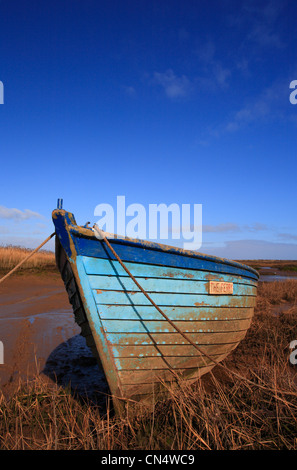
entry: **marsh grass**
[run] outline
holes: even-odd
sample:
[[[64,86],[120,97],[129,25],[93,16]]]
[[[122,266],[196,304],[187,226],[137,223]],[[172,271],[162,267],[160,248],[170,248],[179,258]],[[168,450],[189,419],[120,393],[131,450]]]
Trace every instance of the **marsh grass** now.
[[[21,247],[11,246],[0,246],[0,269],[2,273],[9,270],[13,268],[29,254],[32,250],[26,249]],[[31,258],[22,265],[20,267],[17,272],[23,272],[29,270],[49,270],[56,269],[55,261],[55,257],[54,253],[49,251],[41,250],[33,255]]]
[[[257,302],[256,311],[264,313],[268,313],[272,311],[273,306],[281,304],[290,303],[297,306],[297,279],[282,281],[266,282],[260,282],[258,289]]]
[[[297,294],[297,280],[278,283],[260,283],[258,300],[253,323],[245,338],[234,352],[224,361],[225,369],[218,367],[191,386],[181,381],[179,387],[174,389],[168,388],[168,400],[155,405],[153,411],[131,403],[123,416],[114,415],[110,401],[105,411],[89,403],[76,399],[69,390],[45,382],[41,374],[28,384],[20,383],[16,393],[9,399],[0,393],[0,449],[68,449],[135,450],[191,450],[218,449],[222,450],[265,449],[297,449],[297,402],[296,379],[297,367],[289,363],[289,343],[297,337],[295,313],[276,315],[271,314],[271,308],[277,301],[296,302]],[[233,371],[251,380],[253,384],[237,378],[228,371]]]
[[[240,260],[239,262],[250,266],[256,269],[256,270],[260,269],[264,267],[269,267],[273,269],[277,269],[283,271],[293,271],[297,270],[297,260],[263,260],[257,259],[259,260]]]

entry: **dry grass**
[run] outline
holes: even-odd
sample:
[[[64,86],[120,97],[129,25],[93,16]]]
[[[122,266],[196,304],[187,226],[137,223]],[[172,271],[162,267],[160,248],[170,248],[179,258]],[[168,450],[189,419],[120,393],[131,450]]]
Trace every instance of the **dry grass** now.
[[[297,279],[295,280],[278,281],[270,282],[263,282],[259,283],[258,291],[256,312],[258,311],[264,313],[270,313],[273,311],[273,307],[277,305],[286,304],[291,303],[293,310],[297,305]]]
[[[32,250],[26,249],[21,247],[11,246],[0,246],[0,268],[1,272],[8,271],[13,268],[29,254]],[[38,270],[42,269],[55,268],[55,256],[53,252],[41,250],[35,254],[18,269],[21,271],[27,270],[29,269]]]
[[[297,270],[297,260],[242,260],[238,261],[240,262],[247,265],[252,267],[257,270],[261,270],[261,268],[272,268],[272,270],[286,271],[289,272],[296,272]]]
[[[156,404],[154,411],[130,409],[124,417],[115,416],[110,410],[102,416],[99,408],[75,399],[68,390],[44,383],[39,376],[33,383],[20,386],[15,395],[9,400],[0,395],[0,449],[69,449],[134,450],[138,449],[153,450],[242,449],[297,449],[297,402],[296,379],[297,367],[289,363],[289,343],[297,337],[295,314],[282,314],[278,316],[271,314],[271,307],[278,301],[297,302],[297,282],[292,281],[273,284],[260,284],[258,302],[253,323],[245,339],[224,363],[228,368],[250,379],[254,385],[238,379],[228,372],[218,367],[191,387],[181,382],[179,389],[169,390],[169,397],[165,402]]]

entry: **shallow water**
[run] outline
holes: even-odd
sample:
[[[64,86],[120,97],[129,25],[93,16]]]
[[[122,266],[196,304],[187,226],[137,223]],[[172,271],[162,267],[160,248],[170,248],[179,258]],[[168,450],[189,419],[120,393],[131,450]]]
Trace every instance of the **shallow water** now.
[[[280,273],[276,268],[270,267],[264,266],[266,267],[261,267],[258,269],[261,273],[260,276],[259,281],[269,282],[276,281],[297,280],[297,276],[288,272]]]
[[[37,372],[44,375],[64,388],[68,386],[76,397],[87,399],[91,402],[103,407],[106,400],[106,394],[110,394],[104,373],[99,367],[90,349],[86,344],[85,338],[80,335],[80,328],[75,324],[72,309],[36,313],[26,312],[10,314],[9,318],[0,314],[0,330],[4,347],[4,365],[0,366],[0,386],[16,381],[20,378],[26,379],[34,377]]]
[[[63,387],[70,387],[74,394],[80,398],[87,399],[92,403],[103,407],[105,406],[106,398],[110,393],[108,385],[103,371],[99,368],[96,360],[93,355],[84,338],[79,334],[58,345],[51,353],[47,359],[45,366],[41,372]]]
[[[74,320],[72,308],[69,303],[67,294],[60,278],[40,278],[27,276],[11,278],[0,286],[0,339],[4,347],[4,364],[0,364],[0,386],[6,395],[10,396],[19,379],[30,379],[39,374],[46,380],[51,380],[64,387],[69,386],[76,396],[88,399],[99,404],[105,399],[105,394],[109,392],[103,371],[100,370],[85,340],[80,334],[80,329]]]
[[[296,276],[284,275],[260,275],[259,281],[268,282],[277,281],[296,280],[297,280],[297,278]]]

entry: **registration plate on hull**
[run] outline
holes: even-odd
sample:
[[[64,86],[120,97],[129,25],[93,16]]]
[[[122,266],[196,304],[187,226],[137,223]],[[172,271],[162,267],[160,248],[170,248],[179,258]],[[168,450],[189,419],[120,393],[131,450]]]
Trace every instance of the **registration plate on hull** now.
[[[209,294],[215,294],[220,295],[218,294],[224,295],[228,295],[233,294],[233,283],[231,282],[211,281],[209,281]]]

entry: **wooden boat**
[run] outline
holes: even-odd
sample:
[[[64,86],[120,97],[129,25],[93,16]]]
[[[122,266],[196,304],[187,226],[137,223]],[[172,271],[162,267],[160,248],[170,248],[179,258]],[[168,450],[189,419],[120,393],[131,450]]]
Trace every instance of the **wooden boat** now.
[[[57,208],[53,213],[56,235],[56,260],[73,308],[75,319],[104,372],[117,408],[127,398],[134,400],[150,401],[164,392],[167,383],[171,383],[179,377],[191,382],[209,371],[235,348],[244,337],[251,323],[256,297],[258,273],[252,268],[233,261],[155,243],[127,238],[108,238],[109,243],[141,286],[174,324],[175,329],[149,301],[127,273],[103,240],[98,239],[92,228],[78,226],[72,213]],[[180,330],[189,340],[182,336]],[[194,348],[193,343],[200,349]]]

